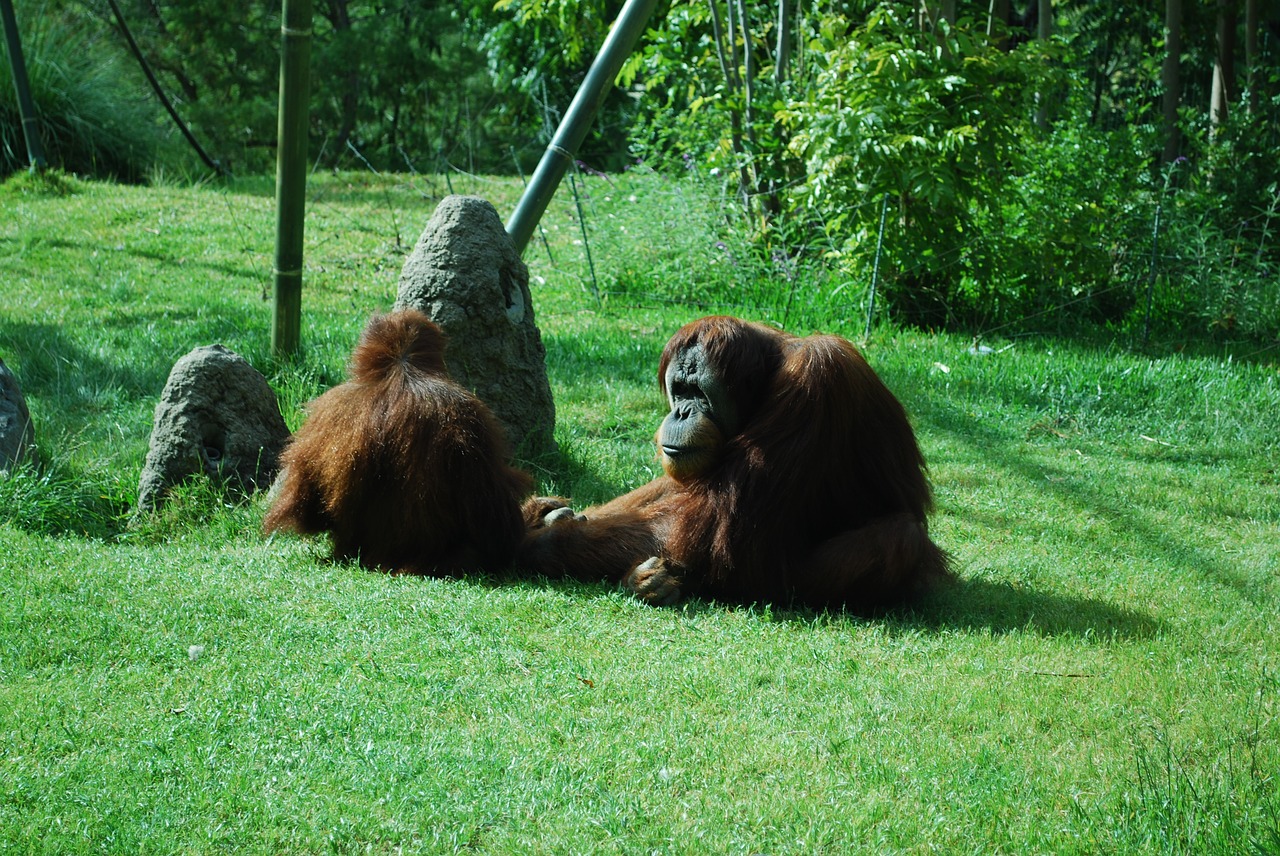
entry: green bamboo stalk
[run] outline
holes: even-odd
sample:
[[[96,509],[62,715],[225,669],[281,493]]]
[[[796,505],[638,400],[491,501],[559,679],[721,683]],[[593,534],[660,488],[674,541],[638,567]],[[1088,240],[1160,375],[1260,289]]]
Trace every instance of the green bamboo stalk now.
[[[283,0],[277,160],[277,224],[274,272],[275,287],[272,326],[272,352],[279,357],[294,355],[299,348],[307,165],[308,161],[309,69],[312,28],[312,0]]]
[[[35,108],[30,90],[30,86],[22,53],[16,18],[11,0],[0,0],[0,17],[3,21],[3,26],[18,103],[20,117],[30,165],[33,172],[44,169],[46,165],[46,160],[39,134]]]

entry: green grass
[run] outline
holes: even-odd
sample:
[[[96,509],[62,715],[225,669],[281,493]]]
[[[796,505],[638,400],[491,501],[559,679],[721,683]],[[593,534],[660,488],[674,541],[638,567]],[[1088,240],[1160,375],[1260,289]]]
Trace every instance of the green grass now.
[[[392,578],[324,561],[323,543],[259,536],[263,497],[241,501],[200,482],[181,488],[158,518],[129,523],[155,404],[172,362],[192,348],[218,340],[246,356],[270,378],[293,427],[304,402],[337,380],[367,314],[390,307],[403,259],[430,214],[442,180],[340,175],[312,179],[301,358],[279,365],[269,357],[272,183],[134,188],[21,176],[0,187],[1,356],[22,382],[36,424],[42,463],[0,481],[0,852],[112,852],[1233,853],[1280,853],[1280,498],[1280,378],[1273,351],[1247,359],[1152,353],[1040,337],[992,343],[999,352],[977,357],[961,338],[879,327],[864,351],[912,412],[938,489],[937,539],[956,554],[961,582],[912,611],[876,618],[693,602],[669,611],[643,607],[609,587],[507,577],[442,580]],[[593,503],[645,482],[656,470],[650,439],[662,407],[653,375],[660,346],[683,321],[717,308],[780,322],[786,306],[749,297],[764,292],[760,265],[744,265],[743,299],[705,259],[720,251],[696,188],[642,175],[587,182],[598,303],[566,191],[544,219],[556,265],[536,240],[527,253],[558,413],[559,460],[539,462],[540,489]],[[853,291],[816,276],[798,286],[788,325],[859,336],[864,312]],[[482,194],[509,213],[518,184],[455,175],[454,190]]]

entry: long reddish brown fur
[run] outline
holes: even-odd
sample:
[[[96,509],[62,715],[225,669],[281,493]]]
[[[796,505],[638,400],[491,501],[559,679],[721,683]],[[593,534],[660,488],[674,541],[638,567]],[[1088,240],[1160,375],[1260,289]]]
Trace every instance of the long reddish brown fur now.
[[[372,318],[353,353],[348,380],[309,403],[307,418],[283,454],[279,489],[264,520],[263,531],[290,530],[306,534],[331,533],[335,559],[357,558],[368,567],[407,573],[449,572],[508,564],[524,532],[520,501],[531,491],[532,478],[509,465],[502,429],[488,408],[476,396],[447,378],[444,360],[446,337],[422,312],[406,310]]]
[[[697,343],[718,370],[743,417],[740,433],[729,439],[718,464],[699,477],[678,482],[667,475],[576,518],[541,527],[538,520],[557,502],[533,499],[524,506],[530,530],[517,563],[549,575],[621,580],[649,557],[661,557],[679,579],[682,592],[743,602],[797,600],[813,606],[842,605],[861,610],[903,603],[950,576],[948,556],[929,537],[926,523],[933,501],[923,458],[904,408],[851,344],[835,336],[817,335],[801,338],[733,318],[713,317],[687,324],[668,343],[659,362],[660,384],[675,354]]]

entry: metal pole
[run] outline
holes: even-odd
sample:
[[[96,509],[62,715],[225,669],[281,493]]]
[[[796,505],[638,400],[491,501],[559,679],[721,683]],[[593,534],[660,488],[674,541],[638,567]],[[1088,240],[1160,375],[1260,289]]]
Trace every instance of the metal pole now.
[[[0,0],[0,16],[3,20],[3,24],[13,80],[16,91],[22,127],[31,171],[43,170],[47,164],[39,135],[36,113],[22,52],[15,14],[11,0]]]
[[[1152,244],[1146,300],[1146,307],[1144,319],[1143,337],[1142,341],[1144,346],[1149,342],[1154,287],[1157,276],[1158,250],[1158,241],[1160,226],[1162,203],[1162,198],[1157,204],[1155,211],[1152,235]]]
[[[312,29],[312,0],[283,0],[277,159],[277,225],[274,270],[275,287],[272,326],[272,351],[277,356],[288,356],[298,352],[300,336],[301,302],[309,107],[309,66]]]
[[[545,230],[539,225],[539,234],[550,263],[554,268],[555,264],[554,257],[550,248]],[[527,187],[528,183],[521,166],[514,146],[510,146],[511,153],[523,186]]]
[[[506,227],[518,253],[522,253],[567,169],[572,163],[603,97],[616,78],[622,65],[643,32],[657,0],[627,0],[545,152]]]
[[[864,339],[869,339],[873,320],[879,273],[889,194],[886,193],[883,199],[879,225],[867,311]]]

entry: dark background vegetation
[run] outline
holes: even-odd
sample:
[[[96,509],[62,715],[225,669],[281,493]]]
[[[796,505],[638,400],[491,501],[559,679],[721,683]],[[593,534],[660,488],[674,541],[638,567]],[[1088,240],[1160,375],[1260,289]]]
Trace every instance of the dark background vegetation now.
[[[1099,331],[1140,343],[1151,337],[1236,345],[1241,354],[1265,352],[1280,334],[1280,256],[1275,238],[1280,197],[1280,4],[1273,0],[1124,4],[1077,2],[725,0],[709,2],[661,2],[640,49],[627,64],[580,156],[583,167],[609,174],[641,164],[716,184],[722,194],[725,246],[737,263],[773,270],[780,294],[871,283],[879,250],[878,306],[900,324],[980,333]],[[311,153],[316,168],[453,175],[530,172],[621,4],[596,0],[471,0],[459,3],[317,0],[313,51]],[[103,0],[19,0],[15,5],[51,158],[66,171],[133,181],[188,180],[204,174],[146,87]],[[144,54],[204,146],[235,175],[273,170],[278,71],[279,2],[120,0]],[[26,167],[7,65],[0,75],[0,175]],[[634,299],[681,300],[689,298],[650,278],[612,285]]]

